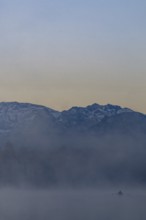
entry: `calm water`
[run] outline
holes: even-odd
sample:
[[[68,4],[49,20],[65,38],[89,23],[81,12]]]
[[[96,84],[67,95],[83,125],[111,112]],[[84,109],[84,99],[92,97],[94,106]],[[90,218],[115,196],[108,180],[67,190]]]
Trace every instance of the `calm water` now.
[[[90,190],[52,190],[48,191],[22,190],[14,190],[7,189],[3,190],[0,190],[0,219],[3,220],[68,220],[146,220],[146,192],[138,191],[133,190],[132,192],[125,191],[123,196],[119,196],[112,190],[108,191]]]

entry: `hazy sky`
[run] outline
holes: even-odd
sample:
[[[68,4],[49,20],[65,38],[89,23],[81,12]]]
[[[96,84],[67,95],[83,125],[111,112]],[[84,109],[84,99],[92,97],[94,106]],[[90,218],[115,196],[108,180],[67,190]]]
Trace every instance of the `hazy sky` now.
[[[132,0],[0,0],[0,101],[13,101],[30,102],[45,105],[59,110],[68,108],[74,105],[84,106],[95,102],[101,104],[110,103],[130,107],[136,110],[146,112],[146,101],[145,97],[146,93],[146,1]]]

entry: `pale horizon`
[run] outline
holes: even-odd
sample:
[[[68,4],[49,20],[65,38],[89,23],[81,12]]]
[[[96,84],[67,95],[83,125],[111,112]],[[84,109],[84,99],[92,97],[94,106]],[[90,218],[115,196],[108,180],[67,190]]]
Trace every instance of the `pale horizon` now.
[[[86,106],[95,103],[103,105],[108,103],[130,108],[138,112],[146,113],[145,97],[146,91],[146,67],[145,63],[146,51],[146,30],[145,25],[146,15],[145,10],[146,6],[146,2],[141,2],[134,0],[112,1],[90,0],[77,0],[72,1],[62,0],[63,1],[55,0],[53,2],[46,0],[30,0],[22,1],[16,0],[12,1],[8,0],[2,0],[0,3],[0,25],[1,29],[0,56],[0,102],[5,101],[12,101],[25,102],[43,105],[58,110],[68,109],[73,106]]]

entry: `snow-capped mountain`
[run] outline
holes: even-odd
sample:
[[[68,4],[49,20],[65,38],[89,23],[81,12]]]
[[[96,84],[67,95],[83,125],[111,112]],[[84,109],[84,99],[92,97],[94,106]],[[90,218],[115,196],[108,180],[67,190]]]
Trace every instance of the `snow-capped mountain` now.
[[[132,110],[127,108],[123,108],[119,106],[107,104],[108,105],[102,105],[96,104],[90,105],[86,107],[72,107],[71,109],[60,112],[57,111],[44,106],[36,105],[27,103],[9,102],[0,102],[0,134],[6,133],[10,133],[15,130],[20,130],[23,134],[23,130],[33,129],[39,128],[39,130],[44,126],[45,128],[50,130],[54,128],[56,130],[65,128],[70,129],[77,129],[83,130],[98,126],[100,124],[103,122],[105,123],[105,119],[113,119],[118,116],[128,114],[129,117],[133,113],[142,115],[140,116],[145,118],[145,115],[138,113],[136,113]]]
[[[32,104],[12,102],[8,103],[4,102],[0,104],[0,185],[11,184],[17,185],[20,184],[29,184],[34,186],[74,185],[95,185],[102,182],[118,183],[122,181],[128,183],[131,181],[142,184],[146,182],[146,165],[145,161],[146,155],[146,115],[134,111],[130,109],[108,104],[106,105],[93,104],[86,107],[73,107],[68,110],[60,112],[54,110],[46,107]]]
[[[56,117],[60,114],[56,111],[42,106],[25,103],[11,102],[1,102],[0,105],[0,132],[7,131],[9,131],[14,127],[21,123],[32,122],[39,116],[41,117],[41,115],[46,115],[46,117],[51,118]]]
[[[27,103],[9,102],[2,102],[0,105],[0,139],[1,143],[12,142],[17,142],[22,143],[27,145],[31,145],[30,142],[34,145],[43,144],[43,140],[47,144],[53,141],[53,143],[62,135],[64,139],[68,138],[68,134],[72,134],[81,135],[81,133],[93,133],[96,135],[111,133],[114,131],[121,132],[125,131],[130,133],[138,130],[143,133],[146,129],[146,116],[143,114],[135,112],[133,110],[115,105],[109,105],[111,104],[103,105],[95,104],[84,107],[72,107],[71,109],[60,112],[44,106],[36,105]]]
[[[94,126],[95,124],[95,126],[105,118],[117,115],[124,113],[129,113],[133,112],[132,110],[127,108],[123,108],[119,106],[113,105],[108,104],[106,105],[93,104],[86,107],[73,107],[65,112],[64,110],[60,116],[60,121],[66,125],[64,126],[72,127],[72,126],[77,128],[81,126],[82,126],[82,128]]]
[[[55,124],[54,121],[59,115],[60,113],[56,111],[49,108],[43,106],[26,103],[10,102],[1,102],[0,105],[0,144],[3,145],[4,143],[11,142],[25,143],[25,141],[27,145],[31,140],[32,142],[33,143],[38,142],[38,135],[43,137],[44,134],[47,138],[47,133],[52,132],[53,132],[53,128]]]

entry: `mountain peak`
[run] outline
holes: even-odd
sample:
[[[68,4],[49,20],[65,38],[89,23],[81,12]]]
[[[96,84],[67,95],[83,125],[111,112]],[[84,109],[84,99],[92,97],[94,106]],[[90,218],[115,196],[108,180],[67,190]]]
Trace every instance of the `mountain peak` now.
[[[102,105],[95,103],[90,105],[89,105],[85,107],[83,107],[75,106],[71,108],[68,110],[62,111],[65,112],[75,113],[79,112],[77,113],[82,112],[82,113],[85,112],[104,112],[104,113],[108,112],[119,113],[128,112],[132,112],[134,111],[128,108],[122,107],[118,105],[114,105],[110,104]]]

